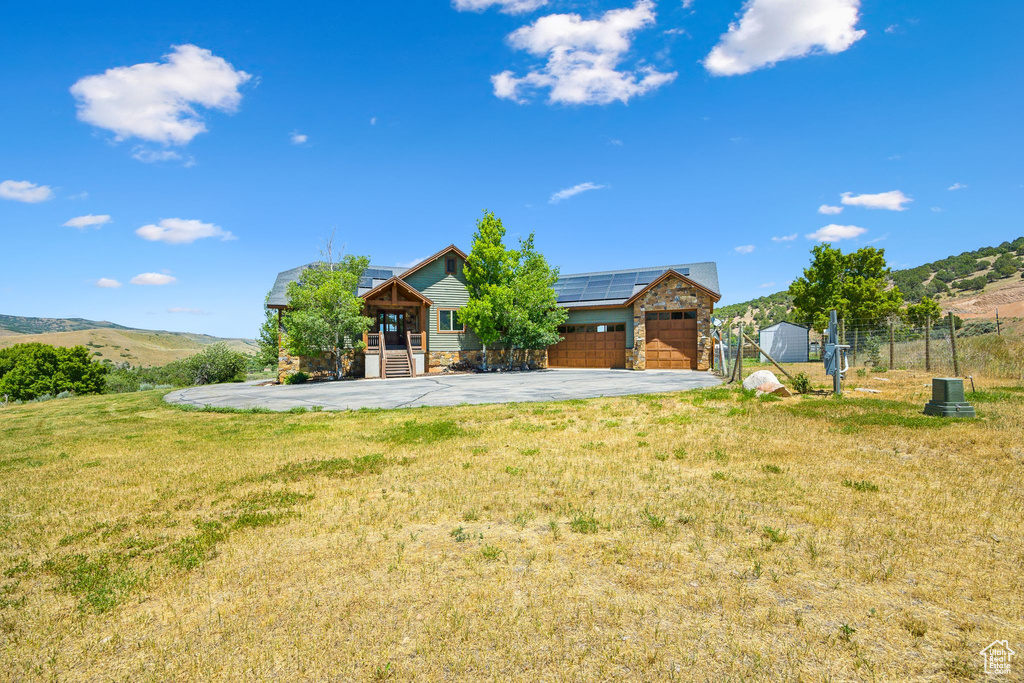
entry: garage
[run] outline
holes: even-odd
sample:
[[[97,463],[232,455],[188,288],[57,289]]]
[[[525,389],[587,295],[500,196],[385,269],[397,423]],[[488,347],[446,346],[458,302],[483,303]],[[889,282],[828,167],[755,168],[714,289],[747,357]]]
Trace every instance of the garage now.
[[[698,369],[697,338],[697,311],[695,310],[655,311],[647,312],[645,317],[646,335],[646,364],[648,369]]]
[[[604,323],[606,324],[564,325],[558,328],[559,334],[563,337],[562,341],[548,348],[548,367],[607,369],[612,368],[625,368],[626,352],[626,328],[624,323]]]

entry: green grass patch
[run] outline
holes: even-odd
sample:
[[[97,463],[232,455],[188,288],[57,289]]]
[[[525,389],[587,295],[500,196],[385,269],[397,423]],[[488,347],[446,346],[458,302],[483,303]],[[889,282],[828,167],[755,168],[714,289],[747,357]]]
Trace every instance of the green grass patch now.
[[[862,480],[856,481],[847,479],[842,482],[843,486],[859,492],[876,492],[880,489],[877,485],[867,480]]]
[[[296,481],[307,478],[320,476],[327,477],[342,477],[355,476],[368,473],[376,474],[392,462],[382,454],[370,454],[353,458],[336,458],[295,463],[291,463],[282,467],[275,472],[259,477],[263,481],[273,480],[286,481]]]
[[[398,445],[423,444],[430,444],[467,436],[468,432],[452,420],[440,420],[422,421],[410,420],[385,427],[377,440]]]
[[[99,555],[91,558],[84,554],[74,554],[46,561],[43,566],[44,570],[58,578],[58,590],[80,597],[79,606],[80,611],[106,612],[122,602],[135,590],[143,584],[144,578],[131,569],[123,559],[106,554]]]

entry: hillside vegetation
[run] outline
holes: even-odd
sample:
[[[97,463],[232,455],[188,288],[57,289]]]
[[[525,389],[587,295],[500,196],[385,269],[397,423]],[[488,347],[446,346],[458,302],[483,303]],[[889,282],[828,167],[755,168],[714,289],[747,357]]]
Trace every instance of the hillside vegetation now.
[[[177,332],[138,330],[109,324],[113,326],[28,334],[0,334],[0,349],[18,344],[35,342],[61,347],[86,346],[97,360],[118,364],[128,363],[134,366],[146,367],[166,364],[192,355],[215,343],[223,342],[232,350],[250,354],[258,352],[256,341],[244,339],[223,339],[207,335]],[[49,320],[45,319],[20,319],[25,320]]]
[[[1024,236],[1005,242],[996,247],[986,247],[911,268],[892,271],[891,280],[900,289],[908,303],[916,303],[926,296],[936,299],[944,311],[950,311],[963,318],[994,317],[995,308],[999,308],[1001,317],[1024,316],[1024,259]],[[771,295],[736,304],[727,305],[716,309],[716,315],[726,320],[740,321],[761,328],[780,321],[792,319],[792,299],[785,290]]]
[[[106,321],[96,321],[79,318],[46,318],[0,315],[0,330],[21,334],[34,334],[56,332],[74,331],[104,328],[126,330],[130,328]]]
[[[762,400],[726,387],[673,394],[540,403],[341,413],[228,414],[184,411],[162,404],[160,392],[76,398],[0,410],[0,680],[670,680],[895,681],[981,679],[979,651],[997,638],[1024,643],[1023,509],[1020,500],[1024,399],[1021,387],[977,378],[977,420],[946,420],[920,415],[930,390],[925,373],[893,370],[880,382],[853,376],[848,396]],[[819,388],[826,383],[820,365],[804,365]],[[858,382],[883,392],[871,398],[852,391]]]

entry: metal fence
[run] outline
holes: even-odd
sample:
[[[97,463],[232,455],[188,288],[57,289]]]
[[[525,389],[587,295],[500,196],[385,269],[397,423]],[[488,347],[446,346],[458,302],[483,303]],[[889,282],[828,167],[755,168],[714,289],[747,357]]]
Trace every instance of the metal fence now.
[[[991,321],[970,321],[956,329],[951,339],[950,319],[947,317],[917,325],[900,320],[880,322],[849,319],[840,321],[840,342],[851,346],[848,355],[851,368],[924,370],[939,375],[964,376],[972,374],[1019,379],[1024,379],[1024,342],[1018,339],[1011,341],[1001,337],[998,328]],[[739,328],[721,329],[723,349],[726,353],[725,374],[730,372],[739,350]],[[809,335],[810,362],[819,362],[825,338],[822,334],[812,331]],[[744,364],[759,361],[760,353],[751,343],[744,342]],[[750,327],[745,327],[746,335],[757,342],[757,332]],[[720,369],[721,357],[716,351],[715,368]]]

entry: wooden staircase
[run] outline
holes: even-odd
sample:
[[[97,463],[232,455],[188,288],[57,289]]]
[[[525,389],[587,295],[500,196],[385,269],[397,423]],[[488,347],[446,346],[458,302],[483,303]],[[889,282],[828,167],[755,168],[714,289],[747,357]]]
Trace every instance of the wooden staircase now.
[[[413,376],[409,353],[404,349],[388,349],[384,351],[384,372],[383,376],[389,379],[403,377],[411,377]]]

